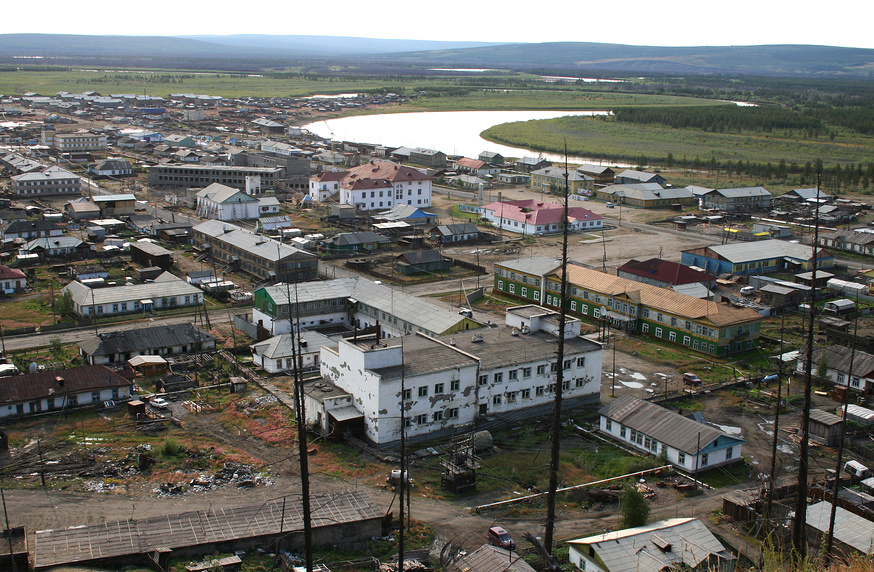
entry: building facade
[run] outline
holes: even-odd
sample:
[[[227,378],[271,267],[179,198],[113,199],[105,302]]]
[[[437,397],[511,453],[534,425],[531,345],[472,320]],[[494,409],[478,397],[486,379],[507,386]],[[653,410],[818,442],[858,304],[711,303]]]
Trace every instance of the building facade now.
[[[59,167],[54,166],[38,171],[32,171],[11,177],[12,187],[12,192],[18,196],[24,198],[55,195],[81,195],[81,178],[77,175]]]
[[[192,228],[195,243],[208,246],[215,260],[229,268],[234,268],[263,280],[269,280],[289,282],[300,282],[318,279],[318,257],[314,254],[287,245],[229,223],[213,220],[209,220]]]
[[[203,166],[172,164],[166,164],[149,167],[149,182],[150,186],[161,188],[204,188],[213,183],[217,183],[242,190],[246,189],[247,179],[259,177],[263,188],[274,188],[277,182],[282,179],[283,169],[267,167],[219,166]]]
[[[569,315],[601,323],[606,321],[630,333],[648,336],[687,347],[692,350],[715,355],[729,355],[757,348],[762,316],[752,309],[732,307],[574,265],[569,265],[567,295],[564,306]],[[551,309],[558,309],[562,306],[560,296],[561,281],[558,262],[540,257],[495,264],[494,291],[531,303],[535,303]]]

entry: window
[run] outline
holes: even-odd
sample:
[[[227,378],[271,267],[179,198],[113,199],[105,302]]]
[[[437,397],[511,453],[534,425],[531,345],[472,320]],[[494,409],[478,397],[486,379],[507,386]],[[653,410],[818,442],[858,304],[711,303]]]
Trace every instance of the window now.
[[[459,414],[459,409],[457,408],[451,408],[446,410],[446,418],[449,419],[457,419]]]
[[[850,386],[858,388],[860,385],[860,378],[855,376],[852,376],[850,382]]]
[[[524,399],[530,399],[531,395],[531,390],[529,389],[525,389],[521,390],[521,398]]]
[[[488,376],[486,375],[480,375],[479,378],[479,385],[482,386],[487,385],[488,381]]]
[[[683,465],[685,465],[686,456],[684,452],[679,452],[678,455],[678,464]]]
[[[545,363],[537,366],[537,374],[540,375],[544,375],[546,372],[546,367]]]
[[[526,297],[527,297],[527,287],[522,287],[521,290],[521,296]]]
[[[515,284],[511,283],[509,285],[509,289],[510,293],[515,293]]]
[[[626,426],[622,425],[620,427],[620,437],[625,438],[626,436]]]
[[[612,431],[612,420],[610,419],[606,419],[605,424],[605,429],[608,431]]]
[[[577,388],[579,388],[584,387],[585,383],[585,378],[577,378],[575,384]]]
[[[517,392],[513,391],[515,392],[507,392],[506,397],[507,395],[507,402],[509,403],[516,402]]]
[[[420,425],[427,424],[428,420],[427,421],[427,416],[428,415],[422,414],[416,416],[416,423]]]
[[[641,316],[644,318],[649,318],[649,310],[645,308],[641,310]]]
[[[500,395],[495,395],[494,397],[493,395],[492,401],[493,405],[500,405],[502,401],[502,399]]]
[[[460,380],[452,380],[450,384],[450,390],[453,391],[458,391],[460,388]]]
[[[683,339],[683,345],[688,346],[690,345],[691,340],[690,336],[684,336]]]
[[[648,333],[649,329],[649,324],[645,323],[644,322],[641,326],[641,330],[644,334]]]
[[[544,395],[544,386],[537,386],[535,390],[535,395],[539,397]]]
[[[535,290],[534,293],[534,299],[535,301],[539,301],[540,299],[540,292],[537,290]]]
[[[411,389],[404,389],[403,392],[403,400],[410,400],[411,398]]]
[[[582,305],[581,306],[581,313],[584,315],[588,315],[588,306],[584,304]]]
[[[570,303],[570,307],[571,311],[576,311],[577,309],[577,302],[574,300],[573,299]]]
[[[585,365],[585,357],[578,357],[577,360],[577,367],[584,367]]]
[[[656,321],[661,323],[662,321],[663,323],[663,314],[659,313],[657,313]]]
[[[510,370],[508,373],[508,380],[517,380],[518,378],[518,370]]]
[[[427,397],[428,393],[428,388],[427,386],[423,386],[418,388],[418,396],[421,397]]]
[[[655,336],[661,338],[662,336],[662,329],[661,327],[657,327],[656,329],[655,327]]]
[[[437,411],[433,413],[433,419],[436,423],[443,420],[443,416],[444,414],[442,410],[441,411]]]
[[[669,334],[669,340],[672,342],[676,342],[676,338],[677,338],[676,332],[672,331],[670,331]]]
[[[444,393],[444,383],[439,383],[434,385],[434,391],[435,395],[439,395]]]
[[[496,372],[494,375],[494,382],[497,383],[502,383],[503,379],[503,372]]]
[[[526,367],[522,369],[523,374],[523,378],[527,378],[531,376],[532,371],[532,367]]]
[[[726,449],[726,453],[725,456],[726,460],[733,458],[733,447],[729,447]]]
[[[562,383],[562,389],[565,390],[569,390],[570,386],[570,380],[563,380]]]
[[[709,462],[709,453],[703,453],[701,457],[701,466],[707,466]]]
[[[569,360],[564,360],[563,365],[563,369],[566,370],[570,369],[571,367],[572,360],[567,359]]]

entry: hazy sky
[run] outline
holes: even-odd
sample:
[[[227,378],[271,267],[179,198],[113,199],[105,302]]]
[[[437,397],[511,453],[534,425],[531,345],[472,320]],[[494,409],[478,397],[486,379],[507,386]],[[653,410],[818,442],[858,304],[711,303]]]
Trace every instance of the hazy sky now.
[[[788,3],[771,0],[737,0],[733,2],[707,3],[699,0],[599,2],[553,0],[544,4],[528,2],[499,3],[446,0],[439,2],[377,3],[344,0],[249,3],[224,0],[208,2],[137,3],[97,0],[79,4],[58,0],[45,0],[37,5],[16,1],[4,2],[0,33],[50,33],[140,35],[251,34],[352,36],[374,38],[518,42],[580,41],[663,46],[788,44],[810,44],[874,48],[874,36],[869,29],[874,7],[870,0],[836,0],[826,3]]]

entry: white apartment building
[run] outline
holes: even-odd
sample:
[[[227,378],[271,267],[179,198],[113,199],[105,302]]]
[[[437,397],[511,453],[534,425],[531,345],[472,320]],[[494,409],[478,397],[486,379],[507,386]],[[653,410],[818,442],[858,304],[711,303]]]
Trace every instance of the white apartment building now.
[[[373,336],[342,339],[337,346],[322,346],[321,371],[323,379],[352,396],[354,406],[362,416],[366,439],[378,445],[391,444],[400,438],[402,406],[405,412],[405,427],[407,438],[415,440],[453,433],[462,428],[470,428],[476,419],[509,420],[545,413],[552,407],[557,376],[557,313],[527,306],[515,315],[523,327],[492,328],[460,333],[451,336],[433,337],[419,333],[399,338],[379,339]],[[602,349],[598,343],[579,337],[579,322],[569,319],[562,367],[565,404],[568,408],[600,400]]]

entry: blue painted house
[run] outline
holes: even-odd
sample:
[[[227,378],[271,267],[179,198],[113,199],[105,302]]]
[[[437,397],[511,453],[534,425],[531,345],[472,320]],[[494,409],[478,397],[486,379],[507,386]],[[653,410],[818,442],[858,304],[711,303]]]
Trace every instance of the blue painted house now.
[[[815,249],[811,246],[774,239],[754,242],[738,242],[693,249],[682,252],[681,263],[688,266],[696,266],[713,275],[728,273],[744,275],[758,275],[779,272],[801,273],[812,269]],[[822,248],[817,248],[815,253],[818,269],[822,270],[834,267],[834,256]]]

